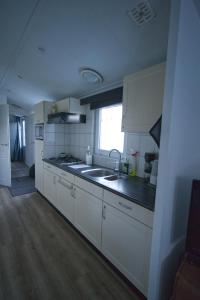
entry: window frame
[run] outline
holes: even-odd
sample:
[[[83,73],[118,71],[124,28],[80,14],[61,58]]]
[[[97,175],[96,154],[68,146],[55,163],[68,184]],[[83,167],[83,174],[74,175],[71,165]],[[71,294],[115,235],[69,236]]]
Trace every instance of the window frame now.
[[[96,109],[95,112],[95,154],[103,156],[108,157],[110,151],[108,150],[103,150],[99,148],[99,142],[100,124],[100,110],[104,108],[103,106],[102,108]],[[123,155],[125,152],[126,139],[126,135],[124,131],[123,151],[122,153],[121,151],[119,152]],[[109,107],[119,106],[121,105],[122,107],[122,104],[114,104],[116,105],[110,105]],[[112,157],[118,157],[116,153],[113,152]]]

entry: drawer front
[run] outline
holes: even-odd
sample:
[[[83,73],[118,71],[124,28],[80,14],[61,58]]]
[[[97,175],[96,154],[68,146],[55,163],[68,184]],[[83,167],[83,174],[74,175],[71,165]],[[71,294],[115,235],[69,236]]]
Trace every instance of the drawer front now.
[[[70,173],[59,168],[45,162],[44,163],[44,168],[47,169],[47,170],[52,172],[61,177],[61,178],[66,180],[72,183],[74,183],[74,175],[73,175]]]
[[[82,189],[98,198],[103,199],[103,189],[97,186],[96,185],[89,182],[78,177],[75,177],[75,184]]]
[[[66,171],[62,170],[58,168],[57,167],[56,173],[57,175],[61,177],[61,178],[70,182],[70,183],[74,183],[74,177],[76,177],[72,174]]]
[[[154,213],[151,211],[142,207],[142,206],[136,204],[128,200],[113,193],[106,190],[104,190],[104,201],[114,207],[118,209],[124,213],[136,219],[151,228],[153,227],[153,217]]]
[[[44,165],[44,169],[45,169],[56,174],[56,170],[57,168],[52,165],[45,162],[44,163],[43,167]]]

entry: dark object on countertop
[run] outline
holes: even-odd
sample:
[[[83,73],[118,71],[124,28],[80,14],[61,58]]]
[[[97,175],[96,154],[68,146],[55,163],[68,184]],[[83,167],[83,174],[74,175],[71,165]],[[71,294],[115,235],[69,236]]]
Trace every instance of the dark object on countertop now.
[[[24,176],[24,177],[13,178],[11,183],[11,187],[9,189],[10,192],[13,197],[31,193],[36,192],[35,185],[35,180],[32,178],[28,176]]]
[[[152,170],[152,162],[157,158],[157,154],[154,152],[152,153],[146,152],[144,158],[145,158],[144,173],[145,182],[148,183],[149,183],[150,179],[150,175]]]
[[[159,148],[160,146],[160,140],[161,130],[162,118],[162,114],[161,116],[158,120],[153,126],[150,130],[149,133],[152,137],[156,143]]]
[[[186,242],[186,252],[177,273],[173,293],[172,300],[189,300],[187,299],[196,300],[200,300],[200,239],[200,180],[194,180],[192,187],[192,192],[190,209],[189,214],[187,235]]]
[[[35,178],[35,164],[34,164],[30,167],[29,171],[29,175],[31,178]]]

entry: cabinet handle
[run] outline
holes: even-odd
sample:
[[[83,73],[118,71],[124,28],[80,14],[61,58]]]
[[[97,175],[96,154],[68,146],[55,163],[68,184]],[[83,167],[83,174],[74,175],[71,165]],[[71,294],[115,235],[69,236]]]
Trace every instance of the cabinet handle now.
[[[65,187],[70,190],[74,189],[73,188],[73,185],[71,184],[69,184],[60,180],[58,182]]]
[[[76,189],[74,186],[72,193],[72,196],[75,200],[76,198],[76,193],[75,195]]]
[[[66,173],[61,173],[61,176],[65,176],[66,178]]]
[[[129,206],[121,202],[118,202],[118,204],[124,208],[129,209],[127,210],[132,210],[132,207]]]
[[[103,219],[105,220],[106,218],[106,205],[103,205],[102,214]]]

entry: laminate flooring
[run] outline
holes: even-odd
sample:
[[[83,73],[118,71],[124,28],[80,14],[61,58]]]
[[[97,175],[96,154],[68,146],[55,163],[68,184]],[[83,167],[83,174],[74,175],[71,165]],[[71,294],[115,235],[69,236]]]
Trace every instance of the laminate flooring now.
[[[72,226],[68,224],[44,198],[40,194],[35,193],[19,196],[13,198],[10,194],[6,187],[0,190],[0,299],[7,300],[66,300],[70,299],[79,300],[113,299],[122,300],[138,300],[138,297],[133,292],[120,278],[76,231]]]

